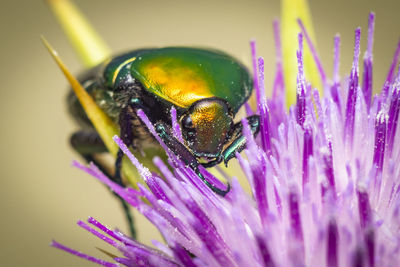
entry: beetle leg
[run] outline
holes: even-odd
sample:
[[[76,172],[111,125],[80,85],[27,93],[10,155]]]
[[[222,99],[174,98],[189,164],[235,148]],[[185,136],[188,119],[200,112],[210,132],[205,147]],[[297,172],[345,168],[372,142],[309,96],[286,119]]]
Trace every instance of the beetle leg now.
[[[233,142],[222,152],[222,157],[225,165],[227,166],[228,161],[233,158],[234,158],[236,153],[240,153],[246,146],[246,139],[242,134],[242,130],[243,126],[241,122],[234,124],[234,130],[233,134],[234,138]],[[248,117],[247,118],[251,131],[255,137],[258,134],[260,126],[260,119],[258,115],[253,115]]]
[[[104,144],[97,132],[93,131],[78,131],[71,136],[70,141],[71,145],[75,151],[79,153],[88,163],[93,162],[100,170],[103,173],[108,177],[113,178],[109,171],[103,163],[97,160],[94,156],[94,154],[99,153],[107,152],[107,149]],[[128,205],[121,197],[114,193],[113,193],[119,200],[124,211],[128,224],[132,238],[136,239],[136,232],[134,227],[134,223],[132,215]]]
[[[209,161],[205,163],[201,163],[202,166],[206,168],[209,168],[217,165],[223,161],[223,156],[221,155],[217,157],[213,160]]]
[[[128,148],[133,145],[134,134],[133,131],[134,126],[131,122],[134,120],[137,109],[142,109],[146,110],[139,98],[131,98],[128,105],[121,110],[119,118],[120,134],[121,139]],[[122,185],[121,172],[122,163],[122,159],[124,155],[123,151],[119,148],[117,155],[115,163],[115,172],[114,177],[115,181]]]
[[[224,196],[230,191],[230,184],[228,184],[226,190],[222,190],[218,188],[214,185],[205,179],[205,178],[201,173],[199,169],[199,163],[197,160],[189,150],[173,136],[169,128],[166,124],[162,122],[155,123],[155,130],[159,136],[170,150],[175,154],[188,166],[193,170],[198,176],[211,190],[219,195]]]
[[[83,156],[91,154],[98,153],[107,152],[107,150],[103,142],[97,132],[93,131],[78,131],[73,134],[70,138],[70,143],[74,150],[78,152],[79,154]]]
[[[120,133],[120,137],[121,139],[127,147],[131,147],[133,140],[133,129],[131,122],[133,118],[130,109],[129,105],[128,107],[122,109],[120,113],[119,119]],[[124,154],[122,150],[120,149],[119,148],[117,155],[115,163],[115,168],[114,181],[121,185],[122,185],[121,172],[122,163],[122,159]]]

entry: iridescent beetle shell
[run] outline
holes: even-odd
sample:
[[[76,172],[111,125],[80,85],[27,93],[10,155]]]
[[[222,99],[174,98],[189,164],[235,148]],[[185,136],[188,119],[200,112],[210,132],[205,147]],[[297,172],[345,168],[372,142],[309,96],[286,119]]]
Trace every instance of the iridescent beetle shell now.
[[[179,113],[183,113],[191,108],[191,120],[197,134],[192,138],[188,132],[183,132],[186,142],[193,138],[193,141],[185,143],[197,157],[215,157],[219,155],[228,138],[229,132],[233,124],[233,117],[248,98],[252,91],[252,80],[245,67],[232,57],[220,51],[204,49],[179,47],[168,47],[166,48],[136,50],[113,59],[104,65],[104,83],[110,91],[116,90],[124,84],[131,83],[132,81],[139,82],[148,93],[178,109]],[[227,102],[226,106],[220,105],[219,101],[210,101],[214,99],[221,99]],[[210,100],[196,106],[191,107],[194,103],[206,99]],[[101,96],[99,100],[105,102]]]
[[[250,95],[252,90],[252,81],[249,74],[243,65],[230,56],[219,51],[190,48],[176,48],[172,47],[157,49],[137,56],[137,59],[132,62],[131,69],[132,76],[140,81],[147,90],[181,108],[188,108],[196,101],[207,98],[217,97],[226,100],[235,114]]]
[[[167,47],[165,48],[145,49],[137,50],[115,57],[89,72],[82,81],[86,89],[105,112],[119,124],[123,141],[129,146],[138,147],[146,143],[154,142],[146,127],[141,123],[136,114],[137,109],[142,109],[160,132],[159,134],[176,154],[187,149],[196,158],[205,158],[203,165],[207,167],[212,166],[222,161],[226,163],[245,147],[245,141],[241,134],[242,124],[233,122],[234,116],[249,97],[252,91],[252,80],[246,68],[234,58],[222,52],[215,50],[184,47]],[[176,108],[184,139],[184,145],[178,144],[176,139],[172,138],[170,112],[171,106]],[[83,114],[82,109],[74,96],[70,95],[70,110],[77,119],[88,122]],[[256,134],[259,128],[258,115],[248,117],[252,131]],[[198,162],[191,159],[189,165],[197,169]],[[79,151],[78,142],[75,142],[75,148]]]

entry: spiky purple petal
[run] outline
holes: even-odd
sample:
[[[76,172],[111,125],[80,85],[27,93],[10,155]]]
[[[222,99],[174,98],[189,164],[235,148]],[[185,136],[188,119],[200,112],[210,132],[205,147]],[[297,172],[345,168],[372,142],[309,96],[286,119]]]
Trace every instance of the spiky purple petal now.
[[[364,68],[363,77],[362,90],[367,107],[368,111],[370,107],[373,88],[372,89],[373,83],[373,76],[372,78],[373,72],[372,52],[373,44],[373,38],[375,22],[375,15],[372,11],[369,16],[368,31],[368,38],[367,49],[364,56]]]
[[[256,99],[257,101],[260,119],[260,132],[262,143],[262,147],[265,152],[266,150],[269,157],[271,154],[271,138],[270,140],[271,132],[271,128],[268,108],[265,95],[264,74],[264,59],[260,57],[258,61],[259,71],[258,70],[259,76],[259,80],[258,84],[260,92],[257,94],[261,97]]]
[[[67,252],[71,254],[87,260],[100,265],[108,267],[116,267],[120,266],[118,264],[109,262],[93,257],[80,252],[67,247],[55,241],[52,241],[51,246],[62,250]]]
[[[391,153],[395,144],[394,143],[394,138],[396,134],[398,122],[399,121],[400,105],[400,69],[397,76],[397,77],[393,85],[392,95],[390,101],[389,111],[388,116],[388,132],[387,136],[388,142],[388,148],[390,152]]]
[[[346,136],[345,137],[348,142],[352,143],[354,132],[355,115],[356,107],[356,102],[358,94],[358,65],[360,50],[360,45],[361,31],[358,27],[355,32],[355,45],[354,52],[353,63],[350,75],[347,100],[345,118],[345,127],[346,133],[345,131]]]
[[[256,99],[259,99],[260,97],[259,92],[260,92],[259,88],[258,77],[257,58],[256,44],[255,40],[251,40],[250,43],[252,59],[253,74],[253,78],[254,86],[256,93]],[[258,108],[257,106],[257,110],[258,112]]]
[[[391,65],[388,72],[387,77],[385,81],[384,85],[382,89],[382,94],[386,96],[387,96],[390,88],[390,84],[391,84],[393,80],[396,67],[397,67],[400,55],[400,39],[399,39],[396,50],[393,57]]]
[[[171,111],[171,116],[172,126],[174,137],[178,139],[181,143],[184,143],[181,131],[179,124],[177,120],[177,112],[175,108],[175,107],[172,106]]]
[[[334,56],[333,77],[333,83],[330,90],[330,93],[332,101],[335,102],[339,109],[340,110],[341,110],[342,102],[341,104],[340,88],[341,88],[339,72],[340,62],[340,36],[336,35],[334,39]]]
[[[273,86],[272,94],[272,98],[277,100],[278,99],[284,101],[285,97],[284,96],[284,80],[283,76],[282,55],[282,49],[280,31],[280,25],[279,20],[274,20],[273,25],[275,43],[276,55],[276,73]],[[286,103],[281,103],[284,104]]]
[[[297,52],[298,71],[297,80],[297,91],[296,112],[296,117],[297,123],[303,126],[304,124],[306,113],[306,86],[304,76],[303,55],[303,38],[302,34],[299,34],[298,37],[299,46],[299,50]]]
[[[327,254],[326,262],[326,266],[329,267],[335,267],[339,265],[338,255],[339,235],[336,221],[333,219],[328,223],[327,236],[327,241],[326,256]]]
[[[314,59],[316,65],[322,82],[324,87],[326,86],[326,75],[319,57],[315,47],[303,23],[299,18],[298,20],[297,20],[303,34],[310,49],[312,55]]]
[[[277,72],[273,89],[274,98],[266,100],[264,89],[264,59],[256,57],[255,42],[251,42],[256,89],[257,111],[260,116],[260,134],[255,139],[246,119],[242,120],[244,136],[248,145],[244,154],[235,155],[250,186],[251,196],[243,190],[236,179],[228,177],[221,168],[217,169],[223,178],[231,181],[231,191],[223,198],[215,194],[192,169],[184,164],[182,155],[168,148],[162,141],[144,112],[138,110],[138,116],[164,148],[169,156],[168,165],[159,158],[152,159],[162,175],[151,172],[136,159],[118,137],[113,138],[138,170],[147,185],[139,184],[139,189],[124,188],[110,180],[93,163],[86,167],[74,161],[75,166],[94,176],[140,212],[159,229],[164,238],[164,243],[152,242],[157,249],[140,244],[116,230],[112,230],[90,217],[87,223],[79,222],[81,226],[120,251],[122,255],[113,259],[121,265],[132,266],[396,266],[400,261],[400,165],[400,149],[398,124],[400,108],[400,72],[394,78],[394,70],[398,60],[400,47],[396,52],[386,81],[381,93],[371,98],[369,94],[372,90],[372,48],[374,15],[370,14],[368,40],[364,63],[364,74],[361,88],[358,82],[358,65],[360,49],[360,29],[356,30],[353,64],[349,79],[341,82],[339,75],[339,54],[340,38],[336,35],[334,47],[334,68],[332,84],[324,84],[325,96],[320,96],[317,88],[312,88],[303,70],[303,35],[311,48],[313,45],[304,27],[299,35],[297,89],[297,103],[287,112],[284,106],[284,87],[281,61],[282,57],[278,21],[274,22],[277,52]],[[55,242],[56,247],[105,266],[115,265],[66,248]],[[200,165],[199,170],[207,181],[221,188],[225,185]],[[169,132],[179,140],[180,131],[176,116],[176,110],[171,110],[172,127]],[[319,58],[313,47],[314,59],[318,65]],[[247,104],[248,116],[254,113]],[[342,87],[349,89],[342,93]],[[188,152],[186,157],[194,157]]]
[[[304,133],[303,158],[302,169],[303,173],[302,177],[302,181],[303,191],[305,185],[308,184],[309,180],[309,160],[310,158],[313,154],[313,136],[312,129],[308,128],[306,128]]]

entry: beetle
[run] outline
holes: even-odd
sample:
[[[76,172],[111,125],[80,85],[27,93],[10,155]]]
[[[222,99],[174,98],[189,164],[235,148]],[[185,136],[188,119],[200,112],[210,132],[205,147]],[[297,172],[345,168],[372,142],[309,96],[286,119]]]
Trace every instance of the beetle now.
[[[202,180],[216,193],[223,196],[229,191],[229,184],[226,190],[219,189],[204,179],[199,170],[199,165],[211,167],[224,161],[225,165],[239,152],[245,148],[246,141],[242,133],[242,122],[234,123],[234,116],[250,96],[253,88],[251,76],[245,67],[232,56],[217,50],[188,47],[166,47],[133,50],[110,59],[85,73],[80,80],[83,86],[99,106],[115,122],[119,125],[121,138],[127,146],[136,149],[155,144],[155,139],[137,115],[137,110],[142,109],[155,127],[157,133],[167,146],[195,171]],[[105,147],[89,120],[75,95],[71,92],[68,96],[68,110],[84,129],[71,135],[71,143],[74,149],[88,160],[92,160],[95,153],[106,151]],[[180,143],[172,134],[170,112],[171,107],[175,107],[184,142]],[[260,122],[258,114],[247,117],[252,133],[257,136]],[[115,164],[115,180],[121,184],[120,172],[123,153],[119,150]]]

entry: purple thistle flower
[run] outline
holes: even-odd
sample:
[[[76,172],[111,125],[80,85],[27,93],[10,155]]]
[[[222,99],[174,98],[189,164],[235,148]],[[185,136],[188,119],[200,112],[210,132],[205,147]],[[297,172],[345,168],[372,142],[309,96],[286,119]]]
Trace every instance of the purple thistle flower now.
[[[252,197],[243,190],[235,177],[231,178],[231,190],[224,198],[217,195],[201,181],[194,171],[187,166],[159,140],[167,152],[172,171],[157,157],[153,163],[158,167],[164,178],[151,172],[136,159],[117,136],[114,140],[137,168],[148,186],[139,185],[139,189],[123,188],[110,180],[93,164],[87,167],[76,162],[73,164],[98,179],[140,212],[159,229],[165,240],[165,244],[155,243],[153,248],[138,243],[117,230],[112,230],[91,217],[87,223],[78,221],[78,225],[120,251],[122,256],[114,258],[114,263],[94,258],[54,242],[53,246],[104,266],[329,266],[397,266],[400,262],[400,132],[398,125],[400,106],[400,70],[395,77],[400,48],[400,42],[381,93],[372,98],[372,52],[374,17],[371,13],[369,22],[368,45],[365,55],[362,85],[358,82],[361,29],[357,29],[355,35],[354,61],[347,83],[341,82],[338,74],[340,36],[334,38],[334,72],[331,82],[326,76],[315,49],[302,23],[299,37],[297,89],[297,103],[287,112],[285,108],[279,30],[278,22],[274,23],[277,48],[277,70],[273,93],[274,97],[267,100],[264,91],[264,60],[256,57],[255,41],[251,43],[257,101],[257,111],[260,115],[261,131],[256,140],[251,133],[247,120],[243,120],[243,133],[247,140],[246,156],[238,154],[236,156],[251,186]],[[319,93],[311,87],[303,70],[303,35],[310,47],[324,83],[325,97],[320,98]],[[202,167],[201,172],[208,181],[219,186],[224,185]],[[177,138],[181,138],[179,126],[176,122],[176,111],[172,110],[173,133]],[[155,131],[143,110],[137,113],[156,137]]]

